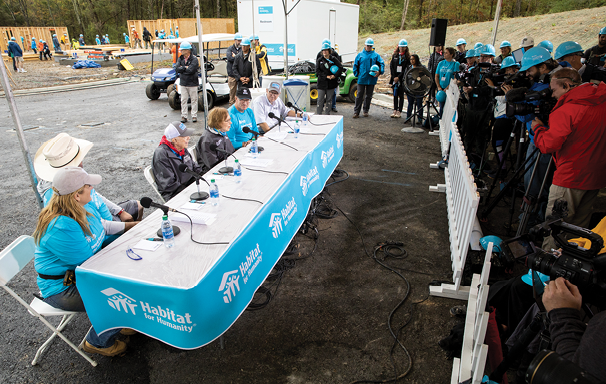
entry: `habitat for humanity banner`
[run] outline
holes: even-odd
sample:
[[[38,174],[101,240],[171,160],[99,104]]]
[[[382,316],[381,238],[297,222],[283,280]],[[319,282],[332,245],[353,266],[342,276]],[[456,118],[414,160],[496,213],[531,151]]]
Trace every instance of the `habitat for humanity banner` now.
[[[281,56],[283,56],[284,48],[284,44],[263,44],[266,46],[268,55]],[[295,56],[296,54],[296,45],[294,44],[288,44],[288,56]]]
[[[195,286],[188,289],[153,285],[77,269],[78,288],[85,304],[88,316],[98,333],[115,328],[129,327],[180,349],[194,349],[210,343],[226,331],[238,318],[248,306],[257,290],[265,280],[306,218],[312,199],[320,193],[343,155],[343,120],[341,119],[312,152],[308,153],[275,193],[201,281]]]
[[[273,32],[274,28],[273,24],[273,6],[258,6],[258,12],[257,17],[259,25],[259,31],[268,32]]]

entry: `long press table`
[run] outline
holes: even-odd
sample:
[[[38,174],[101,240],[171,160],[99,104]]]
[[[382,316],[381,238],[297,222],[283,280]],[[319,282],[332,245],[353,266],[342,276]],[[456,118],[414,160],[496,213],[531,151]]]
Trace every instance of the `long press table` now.
[[[290,134],[282,141],[298,149],[297,151],[262,137],[258,144],[265,148],[259,159],[273,159],[273,163],[266,168],[257,169],[284,173],[267,173],[244,169],[241,183],[235,183],[233,177],[227,176],[217,181],[221,195],[256,200],[262,202],[232,200],[221,196],[219,205],[214,207],[207,202],[199,212],[216,214],[215,221],[208,225],[193,224],[193,237],[196,241],[208,243],[229,243],[218,245],[200,245],[191,240],[190,224],[173,220],[179,213],[170,212],[169,217],[181,230],[181,234],[175,237],[175,247],[168,249],[162,246],[155,251],[134,250],[143,259],[135,261],[127,257],[126,251],[141,239],[153,237],[160,226],[162,211],[157,209],[139,224],[92,257],[76,269],[77,284],[91,322],[99,333],[114,328],[131,328],[180,349],[193,349],[206,345],[226,332],[248,306],[255,292],[265,280],[304,221],[313,198],[319,194],[343,156],[343,120],[341,116],[312,116],[313,124],[296,139]],[[165,205],[178,209],[189,201],[189,195],[197,190],[194,183]],[[233,153],[241,161],[246,159],[246,147]],[[204,177],[209,181],[225,162],[219,164]],[[202,189],[208,191],[206,184],[202,183]]]

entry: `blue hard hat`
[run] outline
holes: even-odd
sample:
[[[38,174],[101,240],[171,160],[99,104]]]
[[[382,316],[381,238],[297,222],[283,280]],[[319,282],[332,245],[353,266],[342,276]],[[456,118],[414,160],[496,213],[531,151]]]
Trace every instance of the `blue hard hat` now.
[[[544,40],[537,44],[537,47],[542,47],[546,49],[551,53],[553,52],[553,43],[547,40]]]
[[[98,33],[96,36],[97,37],[99,37]]]
[[[36,38],[34,37],[32,37],[32,40],[36,40]]]
[[[446,93],[442,90],[441,90],[436,93],[436,100],[441,103],[446,101]]]
[[[329,38],[326,38],[322,40],[322,44],[326,43],[331,44],[331,42]]]
[[[604,27],[600,30],[599,34],[601,35],[606,34],[606,27]]]
[[[242,40],[242,38],[243,38],[241,33],[236,33],[234,36],[234,40]]]
[[[463,44],[467,44],[465,39],[461,38],[459,38],[456,43],[457,46]]]
[[[583,52],[583,50],[580,44],[576,42],[572,41],[568,41],[561,44],[556,48],[554,56],[554,59],[558,60],[559,59],[573,53]]]
[[[508,41],[504,41],[500,44],[500,48],[511,47],[511,43]]]
[[[368,38],[367,40],[366,38],[365,45],[374,46],[374,40],[372,38]]]
[[[248,38],[244,38],[241,44],[243,46],[250,46],[250,39]]]
[[[465,57],[467,58],[471,58],[475,57],[475,50],[473,49],[469,49],[467,52]]]
[[[127,33],[123,33],[124,37],[126,34]]]
[[[483,46],[481,51],[481,55],[492,56],[494,57],[495,55],[495,50],[494,46],[490,44],[487,44]]]
[[[480,57],[481,55],[481,51],[483,46],[481,47],[480,47],[476,49],[474,49],[474,57]]]
[[[15,41],[17,39],[15,37],[11,37],[10,39],[11,41]]]
[[[520,69],[521,71],[525,71],[534,66],[542,63],[550,59],[551,55],[548,50],[542,47],[533,47],[524,53],[522,60],[522,66]]]
[[[250,36],[249,39],[252,40],[259,40],[259,36],[254,34]]]
[[[503,60],[501,64],[501,69],[505,69],[510,67],[515,66],[519,68],[520,66],[515,60],[513,57],[514,56],[509,56],[504,59]]]
[[[474,49],[478,50],[477,49],[482,47],[483,45],[484,44],[480,42],[477,42],[476,44],[475,42]]]
[[[529,270],[528,274],[523,275],[521,279],[525,283],[531,286],[533,286],[532,279],[532,274],[533,270]],[[550,281],[550,277],[547,275],[535,271],[535,272],[539,277],[541,281],[545,283],[549,281]]]
[[[376,73],[381,70],[377,64],[371,66],[369,74],[372,76],[376,76]]]
[[[192,49],[192,45],[189,42],[185,41],[180,44],[180,49],[183,50],[183,49],[190,50]]]
[[[483,249],[487,251],[488,245],[491,241],[493,244],[493,252],[501,252],[500,244],[502,243],[502,239],[496,236],[492,235],[488,235],[481,238],[479,242]]]
[[[83,37],[83,34],[78,35],[81,37]]]
[[[53,37],[56,37],[58,35],[54,34],[53,33]]]
[[[323,42],[322,44],[322,48],[320,49],[325,50],[330,50],[331,48],[330,42]]]
[[[407,47],[408,45],[408,44],[407,40],[403,39],[399,41],[398,46],[399,47]]]

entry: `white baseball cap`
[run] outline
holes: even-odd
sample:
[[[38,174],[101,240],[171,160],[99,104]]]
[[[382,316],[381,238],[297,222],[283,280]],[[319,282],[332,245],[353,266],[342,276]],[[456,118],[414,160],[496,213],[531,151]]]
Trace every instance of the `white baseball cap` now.
[[[53,188],[57,190],[59,196],[63,196],[77,191],[85,185],[97,185],[101,183],[102,177],[96,174],[88,174],[83,168],[72,166],[68,166],[60,169],[55,175],[52,182]]]

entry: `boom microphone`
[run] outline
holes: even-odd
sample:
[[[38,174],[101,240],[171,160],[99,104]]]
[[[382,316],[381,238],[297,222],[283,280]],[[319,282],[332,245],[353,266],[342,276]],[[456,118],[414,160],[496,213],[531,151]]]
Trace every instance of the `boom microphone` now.
[[[268,115],[268,117],[278,120],[279,122],[287,124],[281,117],[277,116],[272,112],[271,111]]]
[[[219,147],[214,143],[210,145],[210,150],[212,151],[216,151],[221,152],[227,155],[225,159],[225,166],[219,169],[218,172],[221,173],[232,173],[233,171],[233,167],[228,167],[227,164],[227,158],[230,156],[235,157],[233,158],[237,160],[237,158],[227,151]]]
[[[257,139],[260,134],[259,132],[253,130],[246,126],[242,128],[242,131],[245,133],[252,133]],[[212,150],[212,145],[211,148]]]
[[[140,203],[144,208],[148,208],[152,207],[156,208],[161,209],[166,213],[169,211],[174,212],[178,212],[178,211],[165,205],[163,205],[153,202],[151,198],[147,197],[143,197],[140,199]]]
[[[295,111],[297,111],[301,113],[303,113],[303,111],[289,101],[289,102],[286,103],[286,106],[290,108],[295,109]]]
[[[189,169],[186,164],[182,163],[178,166],[179,172],[186,173],[192,175],[196,179],[196,183],[198,191],[192,194],[190,197],[191,200],[206,200],[210,195],[206,192],[200,191],[199,180],[203,180],[210,188],[210,184],[200,175]]]
[[[202,176],[189,169],[186,164],[182,163],[180,164],[179,164],[178,168],[180,172],[189,174],[198,180],[202,179],[205,181]]]

